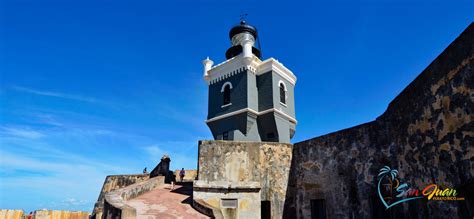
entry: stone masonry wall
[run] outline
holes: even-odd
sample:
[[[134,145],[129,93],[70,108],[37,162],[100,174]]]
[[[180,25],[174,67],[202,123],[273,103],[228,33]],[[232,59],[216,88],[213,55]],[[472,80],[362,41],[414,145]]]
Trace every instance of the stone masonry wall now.
[[[53,210],[37,210],[32,213],[32,218],[35,219],[89,219],[90,213],[91,212],[75,211]],[[0,219],[28,219],[29,215],[28,211],[26,213],[22,210],[15,210],[3,209],[1,210],[0,211]]]
[[[260,195],[262,201],[270,201],[272,218],[282,218],[284,201],[286,192],[291,160],[292,145],[283,143],[259,142],[214,141],[199,141],[199,147],[198,170],[198,177],[199,181],[210,182],[215,182],[224,181],[241,183],[244,182],[257,182],[261,186]],[[260,216],[260,211],[256,213]]]
[[[94,207],[92,216],[96,218],[101,218],[102,216],[102,212],[104,205],[104,200],[105,194],[111,191],[131,185],[149,179],[149,174],[134,174],[130,175],[113,175],[107,176],[105,180],[97,201]]]
[[[90,214],[89,212],[73,211],[53,210],[38,210],[34,212],[34,214],[33,219],[89,219]]]
[[[165,180],[165,176],[158,176],[153,178],[152,178],[112,191],[105,194],[104,201],[103,213],[102,217],[108,219],[118,218],[127,219],[133,219],[137,218],[137,211],[142,209],[136,209],[126,204],[126,200],[127,201],[143,194],[159,187],[164,184]]]
[[[327,218],[474,218],[474,117],[472,113],[474,106],[474,25],[472,24],[411,83],[390,104],[385,113],[374,121],[347,129],[298,143],[294,145],[290,178],[284,215],[285,218],[311,218],[311,199],[325,199]],[[377,196],[376,190],[378,170],[386,165],[399,170],[399,177],[412,186],[422,189],[429,184],[434,183],[444,187],[454,187],[466,201],[437,201],[421,199],[404,203],[386,210]]]
[[[1,210],[0,211],[0,219],[22,219],[24,218],[24,214],[23,210],[15,210],[7,209],[3,209]]]

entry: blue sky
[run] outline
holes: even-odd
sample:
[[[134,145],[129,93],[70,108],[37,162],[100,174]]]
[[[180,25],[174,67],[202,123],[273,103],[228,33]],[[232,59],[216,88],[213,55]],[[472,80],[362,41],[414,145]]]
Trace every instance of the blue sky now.
[[[207,111],[207,88],[202,78],[201,60],[208,56],[217,63],[224,61],[225,50],[229,47],[228,30],[238,22],[239,16],[244,11],[249,14],[247,21],[258,27],[264,58],[275,57],[293,71],[298,78],[295,94],[298,125],[293,143],[370,121],[383,113],[390,101],[407,85],[473,21],[474,1],[320,1],[304,2],[290,1],[283,3],[272,1],[61,1],[0,1],[0,208],[31,210],[45,208],[52,209],[91,210],[106,175],[140,173],[145,166],[152,170],[165,152],[171,156],[172,168],[196,168],[197,144],[198,139],[211,139],[211,134],[204,122]]]

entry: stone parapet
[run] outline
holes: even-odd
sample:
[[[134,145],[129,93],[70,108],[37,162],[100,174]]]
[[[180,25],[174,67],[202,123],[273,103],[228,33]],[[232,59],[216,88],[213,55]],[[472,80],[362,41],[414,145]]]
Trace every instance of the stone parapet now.
[[[92,218],[96,218],[98,219],[102,218],[102,213],[104,204],[104,200],[105,194],[111,191],[128,186],[132,184],[144,181],[150,178],[148,174],[131,174],[127,175],[111,175],[107,176],[105,180],[97,201],[94,206],[94,209],[92,214]]]
[[[134,198],[140,195],[159,187],[164,184],[165,176],[156,176],[158,177],[148,179],[148,180],[130,185],[113,191],[105,194],[104,208],[102,217],[107,219],[111,218],[115,218],[119,217],[123,219],[132,219],[136,218],[136,209],[126,204],[126,201]]]
[[[24,214],[23,210],[17,210],[4,209],[0,210],[0,219],[23,219],[23,214]]]
[[[34,219],[89,219],[90,215],[90,212],[76,211],[53,210],[37,210],[33,212],[32,217]],[[25,214],[23,210],[17,210],[3,209],[1,210],[0,211],[0,219],[28,219],[29,214],[27,213]]]
[[[74,211],[51,210],[38,210],[34,212],[33,219],[88,219],[90,215],[90,213],[88,212]]]

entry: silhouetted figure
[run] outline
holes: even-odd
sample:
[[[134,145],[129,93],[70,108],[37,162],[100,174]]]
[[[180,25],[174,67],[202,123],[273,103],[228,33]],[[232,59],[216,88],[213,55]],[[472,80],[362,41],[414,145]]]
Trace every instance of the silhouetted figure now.
[[[147,174],[148,172],[147,173],[147,168],[145,167],[143,171],[143,174]]]
[[[185,171],[183,167],[182,170],[181,169],[179,176],[180,176],[180,180],[182,183],[185,175]]]

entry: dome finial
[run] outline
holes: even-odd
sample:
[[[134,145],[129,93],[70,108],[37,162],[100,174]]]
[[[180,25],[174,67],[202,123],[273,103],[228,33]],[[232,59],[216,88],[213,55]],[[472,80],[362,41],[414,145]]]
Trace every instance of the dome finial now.
[[[248,14],[246,13],[241,13],[240,18],[240,24],[245,24],[246,22],[245,23],[245,18],[246,18]]]

